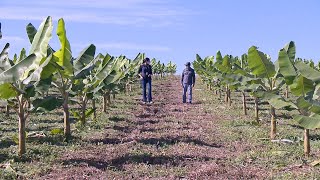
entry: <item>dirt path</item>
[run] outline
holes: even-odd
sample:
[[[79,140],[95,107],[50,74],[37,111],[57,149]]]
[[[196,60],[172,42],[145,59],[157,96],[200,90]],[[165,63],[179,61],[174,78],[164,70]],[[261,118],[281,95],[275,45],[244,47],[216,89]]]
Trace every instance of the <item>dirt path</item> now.
[[[140,105],[138,95],[132,105],[132,112],[127,112],[127,118],[112,118],[109,126],[105,127],[105,132],[102,134],[93,134],[91,138],[85,139],[90,144],[74,151],[68,150],[62,158],[58,160],[62,165],[53,168],[53,171],[41,178],[54,179],[136,179],[142,178],[169,179],[177,179],[181,178],[194,179],[254,179],[266,177],[261,168],[246,166],[234,166],[231,160],[237,157],[237,152],[248,150],[248,145],[239,143],[231,144],[224,144],[223,139],[215,122],[220,119],[205,108],[208,104],[200,99],[208,92],[202,90],[199,86],[194,89],[194,103],[191,105],[181,104],[181,89],[178,78],[173,78],[163,81],[158,81],[153,85],[154,95],[154,105]]]

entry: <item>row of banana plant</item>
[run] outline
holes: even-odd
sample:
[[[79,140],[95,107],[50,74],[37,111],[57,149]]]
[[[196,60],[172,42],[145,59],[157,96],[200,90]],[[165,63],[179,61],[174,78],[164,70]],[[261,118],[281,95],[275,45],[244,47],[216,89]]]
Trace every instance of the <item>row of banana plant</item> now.
[[[70,116],[76,118],[81,125],[85,125],[87,118],[91,115],[96,113],[95,101],[103,96],[103,111],[106,112],[108,103],[110,103],[110,94],[122,89],[129,90],[129,86],[137,80],[137,72],[146,54],[140,53],[132,61],[124,56],[115,57],[108,54],[104,55],[100,53],[96,55],[96,47],[92,44],[87,47],[76,57],[72,56],[71,46],[68,39],[64,20],[59,18],[56,33],[60,42],[60,49],[56,51],[49,44],[52,37],[53,25],[52,19],[49,15],[40,25],[37,30],[31,23],[26,26],[27,34],[31,44],[30,50],[28,54],[24,48],[19,55],[15,55],[11,60],[8,53],[11,44],[6,44],[0,55],[0,99],[5,100],[10,108],[15,111],[18,116],[19,122],[19,142],[18,151],[19,155],[23,155],[26,151],[26,122],[30,114],[40,112],[46,112],[62,107],[63,111],[64,127],[64,134],[67,141],[71,138],[70,120]],[[77,104],[79,108],[75,109],[70,109],[70,104]],[[88,101],[92,101],[92,107],[88,107]],[[59,92],[57,94],[47,93],[51,91]]]
[[[258,105],[260,100],[267,101],[270,106],[271,123],[270,126],[270,139],[276,138],[276,109],[284,109],[288,111],[297,110],[298,114],[294,115],[294,119],[300,126],[304,128],[304,152],[307,157],[310,153],[310,142],[309,131],[315,129],[320,128],[320,73],[319,68],[310,61],[299,58],[295,58],[296,50],[295,43],[292,41],[279,51],[277,60],[273,63],[270,56],[262,52],[255,46],[250,47],[247,53],[239,57],[234,57],[226,54],[223,58],[219,50],[217,53],[216,58],[209,56],[203,59],[197,54],[196,59],[193,63],[196,72],[201,78],[211,89],[213,88],[221,94],[223,88],[224,90],[226,103],[231,106],[231,90],[235,90],[241,92],[242,96],[243,112],[247,116],[246,94],[250,93],[254,98],[255,106],[255,118],[259,123],[259,109]],[[288,98],[288,91],[290,91],[294,97]],[[283,95],[284,90],[286,93]]]
[[[176,73],[177,65],[171,61],[170,61],[166,64],[160,62],[162,61],[157,61],[154,57],[151,61],[151,64],[153,68],[153,72],[155,76],[157,76],[161,78],[165,76],[166,75],[172,75]]]

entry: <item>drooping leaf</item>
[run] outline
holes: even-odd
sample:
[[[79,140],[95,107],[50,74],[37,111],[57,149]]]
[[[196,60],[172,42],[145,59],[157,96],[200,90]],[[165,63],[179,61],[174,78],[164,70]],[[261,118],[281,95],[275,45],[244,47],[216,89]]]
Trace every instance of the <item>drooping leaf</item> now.
[[[53,96],[47,96],[49,97],[35,99],[32,103],[31,111],[36,112],[46,112],[51,111],[57,108],[62,106],[63,102],[63,100]]]
[[[276,73],[274,65],[269,59],[267,59],[266,55],[258,50],[257,49],[255,46],[252,46],[248,51],[248,65],[252,72],[252,74],[259,76],[268,78],[272,78],[275,74]]]
[[[314,82],[319,83],[320,81],[320,72],[311,67],[303,62],[297,62],[295,65],[298,70],[301,74],[303,76],[308,79],[312,80]]]
[[[279,62],[280,73],[284,76],[287,85],[291,85],[293,82],[293,81],[297,75],[297,73],[295,69],[292,61],[290,60],[288,55],[284,48],[279,51],[278,63]]]
[[[30,66],[38,59],[36,55],[32,54],[26,58],[13,66],[9,69],[1,73],[0,74],[0,84],[7,83],[14,83],[19,80],[24,80],[25,76],[27,70],[30,70]]]
[[[0,98],[2,99],[6,99],[6,100],[17,96],[18,93],[17,92],[13,86],[9,83],[3,83],[5,84],[1,84],[0,87]]]
[[[291,85],[289,86],[292,93],[293,94],[296,96],[304,96],[308,93],[314,90],[314,83],[310,80],[306,78],[301,75],[300,75],[296,77]]]
[[[311,116],[296,115],[295,114],[294,119],[298,124],[306,129],[313,129],[311,130],[315,129],[320,128],[320,115],[315,114]]]
[[[73,64],[76,71],[77,71],[81,70],[91,62],[94,58],[95,53],[96,49],[96,47],[92,44],[90,45],[86,48],[81,51],[79,56],[74,60]]]
[[[0,54],[0,73],[7,70],[7,69],[11,68],[11,65],[9,61],[8,53],[10,46],[9,42],[8,44],[7,42],[4,48]]]

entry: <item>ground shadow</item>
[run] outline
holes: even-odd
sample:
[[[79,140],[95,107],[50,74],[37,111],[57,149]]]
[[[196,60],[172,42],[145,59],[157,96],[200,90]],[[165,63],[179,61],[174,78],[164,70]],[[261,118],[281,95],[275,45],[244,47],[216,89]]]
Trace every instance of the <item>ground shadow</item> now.
[[[116,122],[125,121],[126,119],[125,118],[116,116],[113,116],[108,119],[111,121]]]
[[[136,155],[126,154],[124,156],[107,161],[99,160],[81,159],[81,158],[65,160],[63,161],[63,165],[76,165],[85,163],[89,166],[95,167],[95,168],[104,170],[107,168],[111,169],[114,168],[118,170],[124,170],[124,165],[127,164],[137,164],[142,163],[150,165],[158,165],[179,166],[185,161],[195,160],[200,161],[206,161],[213,160],[213,158],[208,157],[204,157],[186,156],[188,155],[182,156],[165,156],[163,155],[155,156],[148,154],[144,154]]]
[[[138,114],[140,115],[136,115],[136,117],[141,118],[148,118],[152,116],[149,114]]]
[[[0,154],[0,163],[1,163],[7,160],[9,157],[7,154]]]
[[[0,149],[4,148],[8,148],[8,147],[16,145],[15,141],[11,139],[7,139],[9,138],[1,140],[0,147]]]
[[[132,128],[131,128],[128,126],[123,126],[125,127],[115,125],[115,127],[114,125],[112,129],[126,133],[131,133],[132,132]]]
[[[316,141],[320,140],[320,135],[319,134],[316,134],[308,136],[310,137],[310,140]]]
[[[163,147],[163,146],[176,144],[181,142],[186,143],[194,144],[195,145],[211,147],[215,148],[219,148],[222,146],[214,143],[207,143],[198,139],[194,139],[190,137],[181,137],[177,136],[179,137],[167,137],[155,138],[151,138],[141,139],[137,141],[144,144],[155,145],[158,147]]]
[[[123,143],[128,142],[128,140],[124,140],[119,138],[105,138],[101,139],[89,139],[88,142],[90,143],[97,144],[97,145],[101,143],[106,144],[119,144]]]
[[[304,128],[298,125],[289,124],[285,124],[294,128],[305,130],[304,129]]]
[[[139,125],[143,125],[148,123],[151,124],[155,124],[159,123],[159,120],[141,120],[134,122],[134,124]]]

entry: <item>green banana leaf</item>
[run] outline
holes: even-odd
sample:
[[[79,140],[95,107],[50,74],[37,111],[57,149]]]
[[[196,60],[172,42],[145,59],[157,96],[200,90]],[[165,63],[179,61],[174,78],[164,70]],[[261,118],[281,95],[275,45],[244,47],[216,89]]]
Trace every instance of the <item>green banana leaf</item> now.
[[[266,56],[266,55],[258,50],[257,51],[257,47],[253,46],[248,50],[248,65],[251,70],[253,75],[258,75],[256,76],[270,78],[274,77],[275,73],[276,73],[274,65]]]
[[[284,49],[287,53],[289,58],[289,60],[293,62],[295,59],[296,50],[295,43],[292,41],[290,41],[284,48]]]
[[[9,61],[8,52],[10,48],[10,44],[8,43],[7,42],[3,50],[1,51],[0,56],[0,72],[6,71],[7,69],[11,68],[11,65]]]
[[[296,96],[304,96],[308,93],[314,90],[314,83],[310,80],[301,75],[300,75],[296,77],[291,85],[289,86],[292,93],[293,94]]]
[[[306,129],[313,129],[311,130],[315,129],[320,128],[320,115],[316,114],[311,115],[313,116],[308,116],[298,115],[294,116],[294,119],[298,124]]]
[[[292,61],[290,59],[285,49],[281,49],[279,52],[279,56],[278,60],[279,64],[280,72],[284,77],[287,85],[291,85],[292,84],[294,80],[297,75],[297,73]]]
[[[66,33],[65,24],[63,19],[59,19],[58,24],[57,30],[57,34],[59,38],[61,46],[61,48],[57,51],[54,54],[55,57],[57,57],[56,62],[59,66],[63,67],[64,71],[63,70],[62,74],[69,77],[73,76],[73,67],[71,63],[72,55],[70,44],[67,38]]]
[[[25,73],[29,70],[30,66],[34,64],[34,62],[38,60],[39,59],[35,54],[31,54],[26,58],[13,66],[9,69],[1,73],[0,74],[0,84],[7,83],[14,83],[18,81],[22,81],[29,75]]]
[[[0,87],[0,98],[2,99],[6,99],[6,100],[17,96],[18,94],[14,87],[13,88],[12,84],[8,83],[3,83],[5,84],[1,84]]]
[[[311,67],[303,62],[297,62],[295,65],[295,66],[301,74],[303,76],[308,79],[312,80],[313,82],[320,83],[320,72]]]
[[[52,32],[53,28],[52,19],[49,15],[44,22],[43,20],[43,22],[40,25],[38,30],[34,36],[29,54],[35,54],[35,55],[40,57],[39,60],[39,62],[35,62],[36,64],[40,64],[40,60],[43,58],[47,56],[47,52],[48,44],[52,36]],[[29,37],[29,34],[28,35]]]
[[[53,96],[47,96],[49,97],[42,98],[38,98],[32,101],[32,105],[30,109],[30,111],[35,112],[46,112],[51,111],[62,106],[63,102],[63,100]]]

